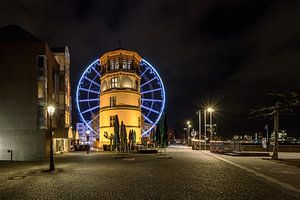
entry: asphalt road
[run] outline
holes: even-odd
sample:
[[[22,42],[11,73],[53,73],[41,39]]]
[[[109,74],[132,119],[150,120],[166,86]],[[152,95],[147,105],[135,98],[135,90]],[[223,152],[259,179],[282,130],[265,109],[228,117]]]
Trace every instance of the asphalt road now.
[[[98,153],[86,154],[82,152],[55,156],[56,171],[51,173],[43,171],[49,167],[47,161],[33,162],[0,162],[0,199],[110,199],[208,199],[280,199],[300,199],[300,189],[297,183],[300,172],[299,168],[290,167],[294,174],[284,173],[278,173],[277,176],[270,172],[273,169],[286,171],[290,166],[279,163],[258,158],[234,158],[197,151],[182,147],[172,147],[167,150],[167,155],[137,155],[129,156],[125,155],[115,158],[111,153]]]

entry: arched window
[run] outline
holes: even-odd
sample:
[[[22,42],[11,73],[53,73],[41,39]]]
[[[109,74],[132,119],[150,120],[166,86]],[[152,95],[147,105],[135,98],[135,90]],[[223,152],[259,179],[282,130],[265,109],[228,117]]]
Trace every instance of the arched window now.
[[[123,63],[122,61],[123,69],[127,69],[128,67],[127,66],[127,62],[126,58],[123,58]]]
[[[118,86],[118,78],[117,77],[113,77],[111,80],[111,88],[117,88]]]
[[[115,61],[115,69],[119,69],[119,58],[116,58]]]
[[[133,81],[128,77],[123,77],[122,83],[122,87],[125,88],[133,88]]]

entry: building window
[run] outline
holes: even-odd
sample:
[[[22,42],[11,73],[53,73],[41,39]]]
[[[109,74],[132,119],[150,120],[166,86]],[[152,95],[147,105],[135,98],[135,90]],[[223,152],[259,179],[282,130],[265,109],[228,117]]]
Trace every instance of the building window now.
[[[119,60],[120,59],[116,58],[115,63],[115,69],[119,69]]]
[[[114,126],[114,124],[115,116],[110,116],[110,126]]]
[[[127,62],[126,58],[123,58],[123,64],[122,62],[123,68],[123,69],[127,69]]]
[[[139,85],[139,83],[136,79],[135,84],[135,90],[138,91]]]
[[[114,60],[110,60],[110,70],[114,70],[115,66],[114,68]]]
[[[45,82],[43,80],[39,80],[38,83],[38,98],[41,99],[45,98]]]
[[[138,107],[140,107],[141,103],[140,97],[138,100]]]
[[[47,57],[44,55],[41,55],[37,56],[37,61],[38,75],[41,76],[45,76],[46,78],[47,73],[46,75],[47,69]]]
[[[127,67],[130,71],[131,67],[132,61],[133,60],[129,59],[127,61]]]
[[[111,79],[111,88],[117,88],[118,86],[118,78],[115,77]]]
[[[110,107],[112,107],[116,106],[116,97],[114,96],[112,97],[110,97]]]

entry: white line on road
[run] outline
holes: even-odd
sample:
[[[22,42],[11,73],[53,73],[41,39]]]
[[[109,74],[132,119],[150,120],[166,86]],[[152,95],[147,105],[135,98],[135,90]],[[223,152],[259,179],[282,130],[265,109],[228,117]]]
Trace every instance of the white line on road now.
[[[211,153],[207,152],[205,152],[205,153],[215,157],[216,158],[223,161],[240,168],[241,169],[246,170],[246,171],[264,179],[270,182],[275,183],[286,189],[296,192],[300,194],[300,190],[297,188],[291,185],[280,181],[274,178],[263,174],[256,171],[243,166],[236,163],[228,160],[226,159]]]

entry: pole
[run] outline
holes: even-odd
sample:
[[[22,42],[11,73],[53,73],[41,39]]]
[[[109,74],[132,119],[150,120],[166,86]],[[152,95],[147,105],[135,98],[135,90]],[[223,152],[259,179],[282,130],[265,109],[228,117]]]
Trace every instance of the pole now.
[[[274,113],[274,131],[275,137],[274,146],[272,158],[273,159],[277,160],[278,158],[278,136],[279,120],[279,108],[278,101],[275,106]]]
[[[212,141],[212,111],[210,111],[210,144]]]
[[[49,119],[50,123],[49,121],[50,129],[49,127],[50,131],[50,169],[48,170],[52,171],[55,170],[54,164],[53,153],[53,145],[52,130],[52,118],[50,114]]]
[[[207,138],[206,131],[206,110],[204,110],[204,132],[205,146],[205,151],[206,149],[206,136]]]
[[[201,109],[200,108],[198,113],[199,115],[199,150],[201,150]]]

